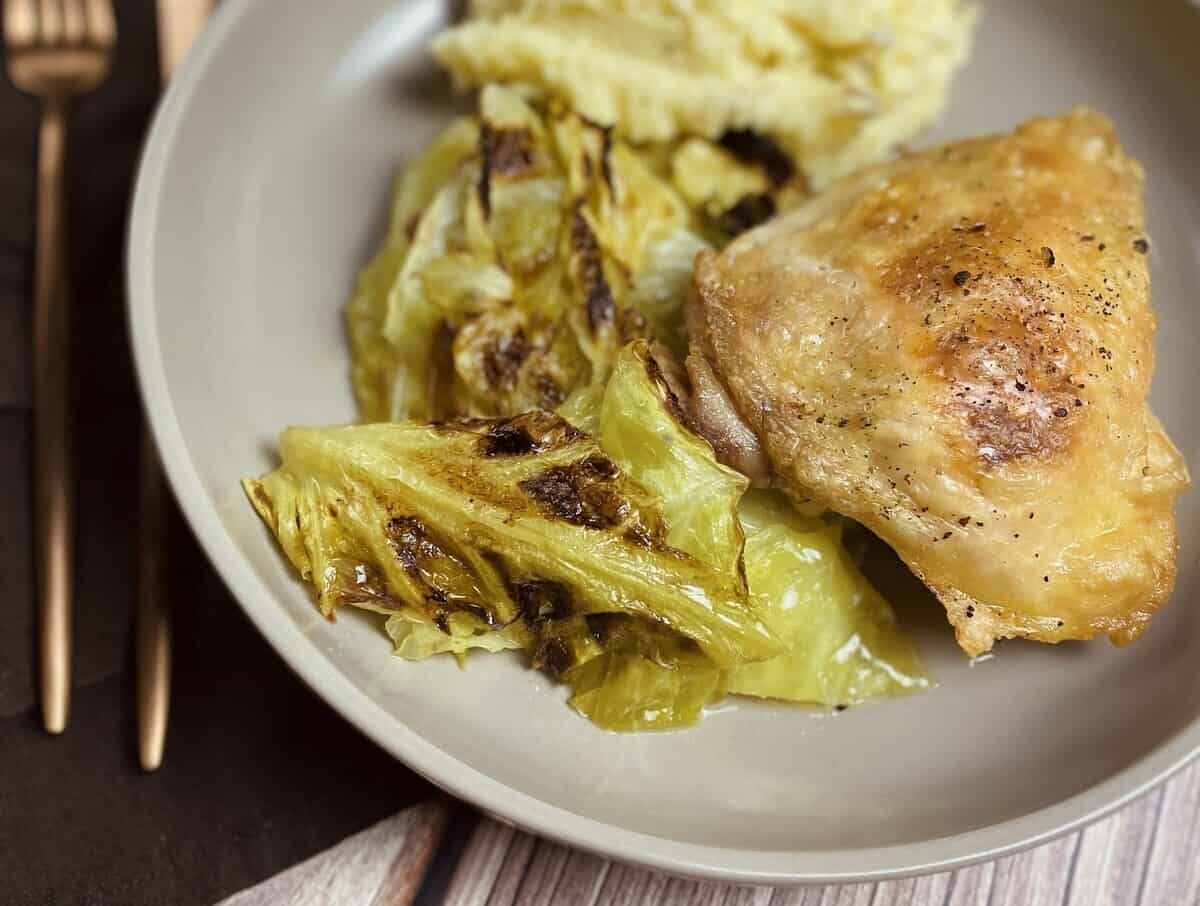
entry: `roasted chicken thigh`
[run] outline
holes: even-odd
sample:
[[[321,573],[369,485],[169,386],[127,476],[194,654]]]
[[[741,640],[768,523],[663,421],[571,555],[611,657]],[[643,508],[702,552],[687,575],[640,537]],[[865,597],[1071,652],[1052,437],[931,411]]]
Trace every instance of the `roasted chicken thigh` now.
[[[858,520],[887,542],[942,601],[964,652],[976,656],[1007,636],[1054,642],[1106,634],[1118,644],[1137,638],[1173,588],[1177,544],[1172,504],[1188,483],[1186,465],[1146,403],[1154,364],[1155,319],[1150,305],[1140,166],[1124,153],[1108,120],[1081,109],[1060,118],[1032,120],[1009,135],[953,143],[862,171],[801,207],[741,237],[722,253],[700,255],[689,316],[694,419],[725,459],[760,480],[784,486],[796,501],[814,503]]]

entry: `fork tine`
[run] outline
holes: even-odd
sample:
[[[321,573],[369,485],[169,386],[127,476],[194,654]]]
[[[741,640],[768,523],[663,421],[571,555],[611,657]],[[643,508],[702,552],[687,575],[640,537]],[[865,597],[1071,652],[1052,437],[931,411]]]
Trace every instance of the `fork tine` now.
[[[116,35],[116,26],[111,0],[72,0],[81,3],[88,33],[87,38],[93,43],[102,47],[109,47],[115,43]]]
[[[39,32],[38,37],[42,44],[59,44],[63,38],[63,25],[61,13],[61,8],[56,0],[39,0],[38,5]]]
[[[3,23],[5,40],[11,46],[23,46],[31,44],[35,41],[38,29],[37,12],[34,4],[36,0],[3,0]]]
[[[75,0],[59,0],[62,10],[65,40],[69,44],[81,44],[87,36],[87,23],[82,4]]]

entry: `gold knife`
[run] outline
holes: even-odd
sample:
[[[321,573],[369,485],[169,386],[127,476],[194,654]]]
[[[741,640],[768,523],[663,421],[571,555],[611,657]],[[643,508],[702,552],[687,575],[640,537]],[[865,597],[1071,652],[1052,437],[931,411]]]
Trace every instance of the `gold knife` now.
[[[156,448],[147,428],[143,425],[140,478],[139,578],[137,608],[137,703],[139,760],[144,771],[155,771],[162,763],[169,712],[171,653],[168,601],[166,588],[165,537],[167,496]],[[212,8],[211,0],[158,0],[159,51],[162,80],[165,85],[201,30]]]

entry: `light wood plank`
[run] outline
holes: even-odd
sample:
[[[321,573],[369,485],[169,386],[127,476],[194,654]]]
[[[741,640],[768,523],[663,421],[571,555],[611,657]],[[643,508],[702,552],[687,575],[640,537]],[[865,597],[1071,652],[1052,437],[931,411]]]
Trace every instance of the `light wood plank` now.
[[[488,906],[526,906],[549,906],[556,903],[569,903],[590,906],[597,900],[605,882],[611,863],[607,860],[545,841],[535,841],[524,834],[512,843],[487,899]]]
[[[1138,904],[1142,906],[1166,906],[1176,904],[1197,904],[1200,900],[1200,826],[1200,769],[1194,767],[1170,781],[1163,791],[1161,808]]]
[[[445,832],[451,814],[456,806],[448,800],[439,797],[409,811],[411,816],[405,838],[370,906],[408,906],[414,902]]]
[[[539,841],[529,862],[517,897],[510,906],[554,906],[554,895],[568,858],[569,852],[565,847],[545,841]],[[489,901],[489,906],[509,906],[511,904]]]
[[[871,884],[828,886],[821,889],[820,899],[815,901],[822,906],[870,906],[875,892],[875,885]]]
[[[944,906],[986,906],[991,893],[996,870],[995,863],[986,863],[981,865],[973,866],[955,871],[951,877]]]
[[[428,856],[433,850],[429,823],[439,821],[436,808],[420,806],[383,821],[326,851],[287,870],[260,884],[227,898],[219,906],[327,906],[332,903],[370,904],[377,901],[380,906],[408,906],[413,898],[401,899],[401,890],[380,901],[376,899],[394,878],[394,868],[402,851],[415,843],[426,842]],[[416,888],[411,885],[405,889],[415,896]]]
[[[820,900],[825,889],[821,887],[808,887],[791,889],[785,888],[776,888],[770,902],[770,906],[820,906]]]
[[[670,880],[661,897],[660,903],[672,906],[723,906],[726,897],[732,888],[724,885],[675,878]]]
[[[518,893],[524,880],[526,869],[538,845],[538,839],[527,834],[517,833],[512,840],[487,901],[490,906],[506,906],[517,902]]]
[[[739,887],[732,890],[726,900],[725,906],[770,906],[773,893],[773,888],[762,886]]]
[[[518,833],[514,828],[489,819],[482,819],[475,828],[451,880],[445,896],[446,906],[476,906],[487,902],[500,873],[506,866],[506,857],[515,838],[519,838],[522,844],[532,849],[534,841],[526,835]]]
[[[604,906],[639,906],[659,903],[670,879],[663,874],[648,872],[631,866],[613,863],[601,889],[598,902]]]
[[[861,884],[859,885],[825,886],[813,886],[776,889],[770,901],[770,906],[869,906],[874,892],[874,885]]]
[[[554,903],[578,904],[582,906],[593,906],[597,900],[612,863],[604,858],[573,850],[569,855],[555,893]]]
[[[947,899],[951,877],[949,872],[940,874],[879,883],[872,901],[872,906],[941,906]]]
[[[1061,905],[1067,888],[1073,855],[1078,844],[1077,836],[1073,835],[1035,849],[1002,859],[996,862],[988,906],[1029,906],[1033,904]]]
[[[797,889],[779,888],[774,888],[771,899],[769,901],[770,906],[815,906],[819,901],[819,897],[823,888],[801,888]],[[818,900],[808,899],[813,895],[818,896]]]
[[[1163,791],[1156,790],[1110,818],[1086,828],[1080,835],[1080,844],[1065,899],[1066,906],[1128,906],[1136,903],[1149,855],[1149,848],[1159,814]]]

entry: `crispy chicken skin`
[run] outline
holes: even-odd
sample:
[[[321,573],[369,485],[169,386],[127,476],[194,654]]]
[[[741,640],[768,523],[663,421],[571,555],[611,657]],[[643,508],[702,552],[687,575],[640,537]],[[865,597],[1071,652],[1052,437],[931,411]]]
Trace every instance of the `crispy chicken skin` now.
[[[1061,118],[1032,120],[1009,135],[954,143],[859,172],[802,207],[742,237],[720,254],[705,253],[698,259],[691,303],[689,372],[712,408],[694,414],[721,454],[744,465],[764,462],[796,501],[812,501],[866,524],[893,548],[942,601],[964,652],[978,656],[1003,637],[1024,637],[1050,643],[1105,634],[1118,644],[1137,639],[1174,584],[1177,544],[1172,505],[1189,481],[1184,461],[1145,402],[1154,366],[1155,318],[1150,306],[1139,165],[1124,154],[1109,121],[1081,109]]]

